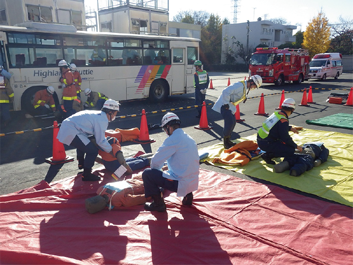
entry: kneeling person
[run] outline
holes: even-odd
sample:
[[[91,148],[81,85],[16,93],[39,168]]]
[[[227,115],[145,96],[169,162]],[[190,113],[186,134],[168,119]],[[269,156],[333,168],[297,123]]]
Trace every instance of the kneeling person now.
[[[166,212],[166,206],[160,192],[160,187],[177,193],[177,197],[183,197],[183,205],[192,205],[193,196],[192,192],[198,190],[199,174],[199,157],[196,142],[180,128],[181,121],[176,114],[169,112],[162,119],[161,126],[168,136],[152,158],[151,163],[151,168],[145,169],[142,175],[145,189],[145,197],[152,197],[153,201],[152,203],[146,203],[144,209],[150,211]],[[168,171],[163,171],[161,170],[167,160]]]

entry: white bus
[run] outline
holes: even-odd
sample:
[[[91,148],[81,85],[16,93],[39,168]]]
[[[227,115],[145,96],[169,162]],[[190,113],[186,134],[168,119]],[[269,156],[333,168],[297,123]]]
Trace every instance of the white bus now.
[[[170,95],[184,94],[193,92],[193,62],[198,59],[200,39],[151,35],[123,34],[117,33],[76,31],[75,27],[69,25],[47,24],[35,22],[28,22],[20,27],[10,26],[0,26],[0,62],[11,75],[10,83],[15,93],[13,110],[23,110],[28,113],[33,113],[33,99],[35,92],[50,85],[55,88],[58,98],[61,99],[62,91],[59,81],[60,75],[58,64],[60,60],[64,59],[69,63],[75,63],[82,78],[82,90],[88,87],[95,91],[104,93],[107,97],[117,100],[125,100],[149,98],[157,102],[163,101]]]

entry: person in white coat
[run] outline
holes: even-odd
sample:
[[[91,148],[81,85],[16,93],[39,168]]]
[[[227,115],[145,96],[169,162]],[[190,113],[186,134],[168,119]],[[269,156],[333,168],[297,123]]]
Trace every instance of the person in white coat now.
[[[99,177],[91,173],[95,160],[98,154],[99,148],[108,153],[112,153],[112,147],[105,137],[105,132],[107,129],[108,123],[115,120],[120,104],[116,101],[111,99],[107,99],[104,104],[102,110],[98,111],[89,110],[81,111],[65,119],[62,123],[58,132],[57,139],[62,143],[77,148],[77,159],[79,163],[78,165],[79,169],[84,169],[82,177],[82,181],[97,181],[101,179]],[[91,141],[91,136],[94,136],[94,141]]]
[[[227,149],[231,148],[234,144],[230,139],[236,123],[235,112],[236,114],[236,107],[241,101],[245,102],[247,95],[251,89],[259,88],[262,84],[262,79],[259,75],[255,75],[250,77],[248,81],[242,81],[232,84],[224,89],[212,108],[215,111],[221,113],[224,120],[223,139],[224,148]]]
[[[145,189],[145,197],[152,197],[153,201],[152,203],[147,202],[144,207],[145,210],[162,212],[166,212],[166,206],[160,192],[160,187],[177,193],[177,197],[184,197],[182,201],[183,205],[191,205],[193,200],[193,196],[192,192],[198,190],[199,176],[199,156],[196,142],[180,128],[181,121],[176,114],[169,112],[162,119],[161,126],[168,136],[152,158],[150,168],[144,170],[142,176]],[[167,161],[168,170],[162,171],[165,161]]]

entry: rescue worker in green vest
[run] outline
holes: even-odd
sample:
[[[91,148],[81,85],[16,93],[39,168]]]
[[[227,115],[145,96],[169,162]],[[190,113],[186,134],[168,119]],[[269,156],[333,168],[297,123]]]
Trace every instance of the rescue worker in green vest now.
[[[272,159],[276,157],[283,157],[287,158],[294,155],[295,149],[298,149],[301,153],[303,150],[303,148],[295,143],[289,134],[289,131],[291,131],[298,134],[297,129],[289,125],[289,117],[294,111],[296,106],[295,100],[291,98],[286,98],[283,102],[281,106],[281,110],[273,113],[262,125],[258,132],[257,137],[257,142],[259,147],[264,151],[267,151],[262,156],[266,163],[274,165],[276,164]]]
[[[209,77],[207,71],[203,70],[202,67],[202,63],[199,59],[194,62],[195,70],[194,77],[195,97],[195,105],[198,105],[198,116],[197,114],[196,118],[200,118],[201,116],[202,105],[205,100],[206,95],[206,91],[209,85]]]
[[[254,75],[249,78],[249,80],[239,82],[232,84],[224,89],[212,108],[215,111],[221,113],[224,120],[223,139],[224,148],[227,149],[231,148],[234,144],[230,139],[236,124],[236,120],[235,116],[236,110],[236,106],[241,102],[245,102],[247,98],[247,94],[253,89],[258,88],[262,85],[262,78],[258,75]]]
[[[92,91],[90,88],[86,88],[84,92],[87,97],[87,100],[84,105],[85,107],[85,109],[91,109],[100,110],[102,107],[105,101],[108,99],[103,93],[97,92]]]
[[[12,104],[14,100],[14,92],[10,85],[8,80],[3,73],[4,70],[2,65],[0,65],[0,104],[1,120],[3,124],[2,127],[6,127],[8,124],[11,118],[10,113],[10,104]]]
[[[43,89],[36,92],[34,97],[33,106],[34,104],[35,113],[38,115],[43,115],[47,114],[51,112],[55,112],[56,108],[53,96],[54,92],[55,92],[54,87],[50,86],[49,86],[45,89]]]

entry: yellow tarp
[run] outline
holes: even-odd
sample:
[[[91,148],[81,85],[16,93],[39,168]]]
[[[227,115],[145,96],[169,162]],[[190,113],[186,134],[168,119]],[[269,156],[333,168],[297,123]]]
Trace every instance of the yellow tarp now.
[[[248,164],[244,166],[227,166],[220,164],[213,165],[247,175],[308,193],[314,194],[320,197],[324,198],[346,205],[353,207],[353,135],[341,133],[307,129],[303,129],[299,134],[290,133],[292,137],[297,144],[302,144],[310,142],[324,142],[325,146],[329,149],[330,153],[328,161],[306,172],[299,177],[294,177],[289,175],[289,170],[282,173],[275,173],[272,165],[267,165],[261,158],[252,161]],[[223,144],[218,144],[199,150],[199,152],[209,152],[209,157],[205,161],[211,164],[214,157],[219,157],[223,150]],[[256,141],[256,134],[251,136],[238,139],[236,143],[246,140],[251,140]],[[281,158],[275,158],[276,162],[280,162]]]

